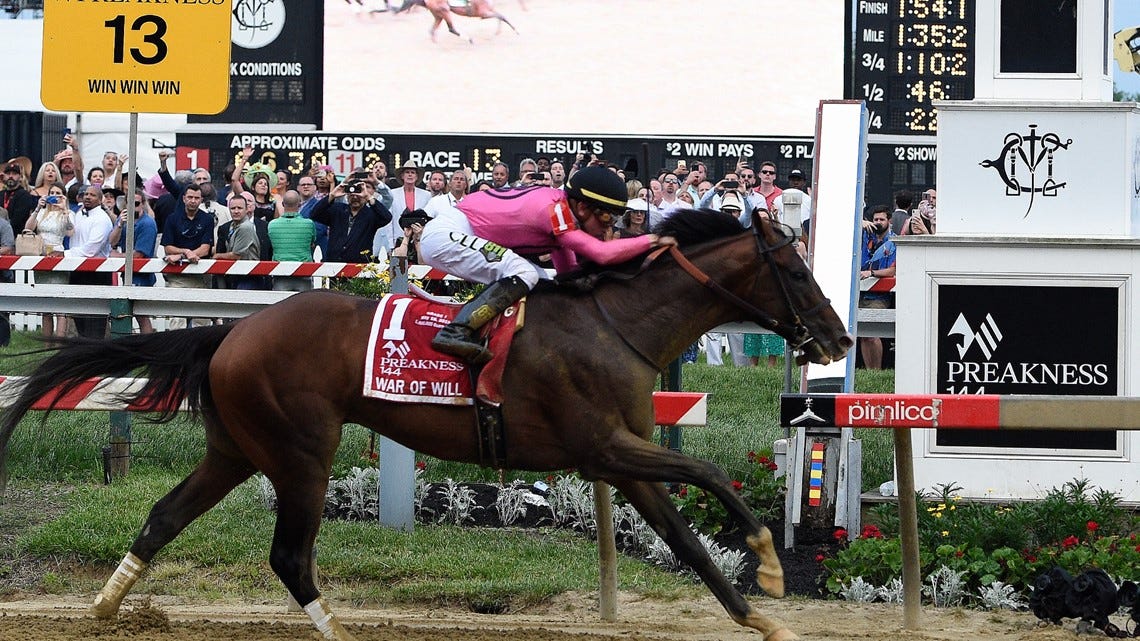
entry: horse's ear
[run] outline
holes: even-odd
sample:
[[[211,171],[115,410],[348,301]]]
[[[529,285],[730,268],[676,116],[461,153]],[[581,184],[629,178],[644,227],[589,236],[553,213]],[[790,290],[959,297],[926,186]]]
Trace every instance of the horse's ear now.
[[[761,223],[762,218],[766,218],[767,211],[768,210],[760,207],[754,207],[751,211],[751,221],[754,228],[759,228]],[[762,211],[766,216],[760,216]]]

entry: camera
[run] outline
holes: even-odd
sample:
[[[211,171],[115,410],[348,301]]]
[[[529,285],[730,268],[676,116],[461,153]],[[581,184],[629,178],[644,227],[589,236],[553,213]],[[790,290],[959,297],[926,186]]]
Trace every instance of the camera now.
[[[351,195],[352,194],[365,194],[365,187],[363,183],[357,181],[355,182],[351,182],[346,184],[346,193]]]
[[[528,179],[536,182],[548,180],[548,176],[543,172],[533,172],[528,174]]]
[[[59,197],[55,195],[51,195],[46,197],[46,203],[51,204],[57,204],[59,201]]]
[[[727,180],[723,182],[723,187],[727,189],[738,189],[740,183],[736,180]]]
[[[356,171],[351,174],[350,180],[355,181],[363,181],[369,179],[372,175],[367,171]]]

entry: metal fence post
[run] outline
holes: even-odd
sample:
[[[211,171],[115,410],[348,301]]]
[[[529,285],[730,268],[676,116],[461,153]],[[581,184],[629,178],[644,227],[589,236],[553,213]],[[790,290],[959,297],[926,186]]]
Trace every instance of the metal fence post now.
[[[115,478],[124,476],[128,473],[130,466],[132,433],[131,418],[131,413],[126,411],[111,411],[109,439],[110,445],[110,477]],[[113,298],[110,302],[111,336],[115,338],[131,335],[133,327],[133,312],[131,300]]]

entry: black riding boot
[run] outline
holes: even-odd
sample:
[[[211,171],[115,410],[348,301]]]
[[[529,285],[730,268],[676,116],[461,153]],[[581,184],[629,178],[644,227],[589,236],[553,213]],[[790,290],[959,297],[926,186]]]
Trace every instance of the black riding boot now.
[[[492,358],[492,354],[478,339],[476,331],[507,309],[513,304],[527,294],[529,287],[522,279],[513,276],[508,278],[501,279],[491,284],[461,309],[453,321],[439,331],[432,341],[432,347],[440,352],[459,357],[471,364],[484,364]]]

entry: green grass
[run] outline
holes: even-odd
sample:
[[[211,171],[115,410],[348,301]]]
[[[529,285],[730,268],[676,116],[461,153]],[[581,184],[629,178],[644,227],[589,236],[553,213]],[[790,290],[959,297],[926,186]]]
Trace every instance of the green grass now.
[[[332,586],[332,597],[370,603],[423,601],[472,604],[481,608],[506,608],[537,603],[568,590],[588,591],[597,587],[597,546],[567,531],[482,530],[440,526],[419,527],[409,534],[357,522],[325,521],[318,540],[318,560],[322,581]],[[138,591],[215,598],[223,596],[259,599],[282,595],[283,590],[267,563],[275,514],[264,509],[257,498],[255,482],[248,482],[192,524],[162,551]],[[151,505],[180,480],[179,475],[143,466],[109,487],[83,485],[66,497],[66,513],[18,538],[18,551],[38,557],[73,559],[109,570],[122,558],[145,520]],[[696,589],[691,582],[622,557],[618,570],[623,588],[670,599],[688,595]],[[80,577],[64,581],[69,588],[85,591],[97,589],[97,580]]]

